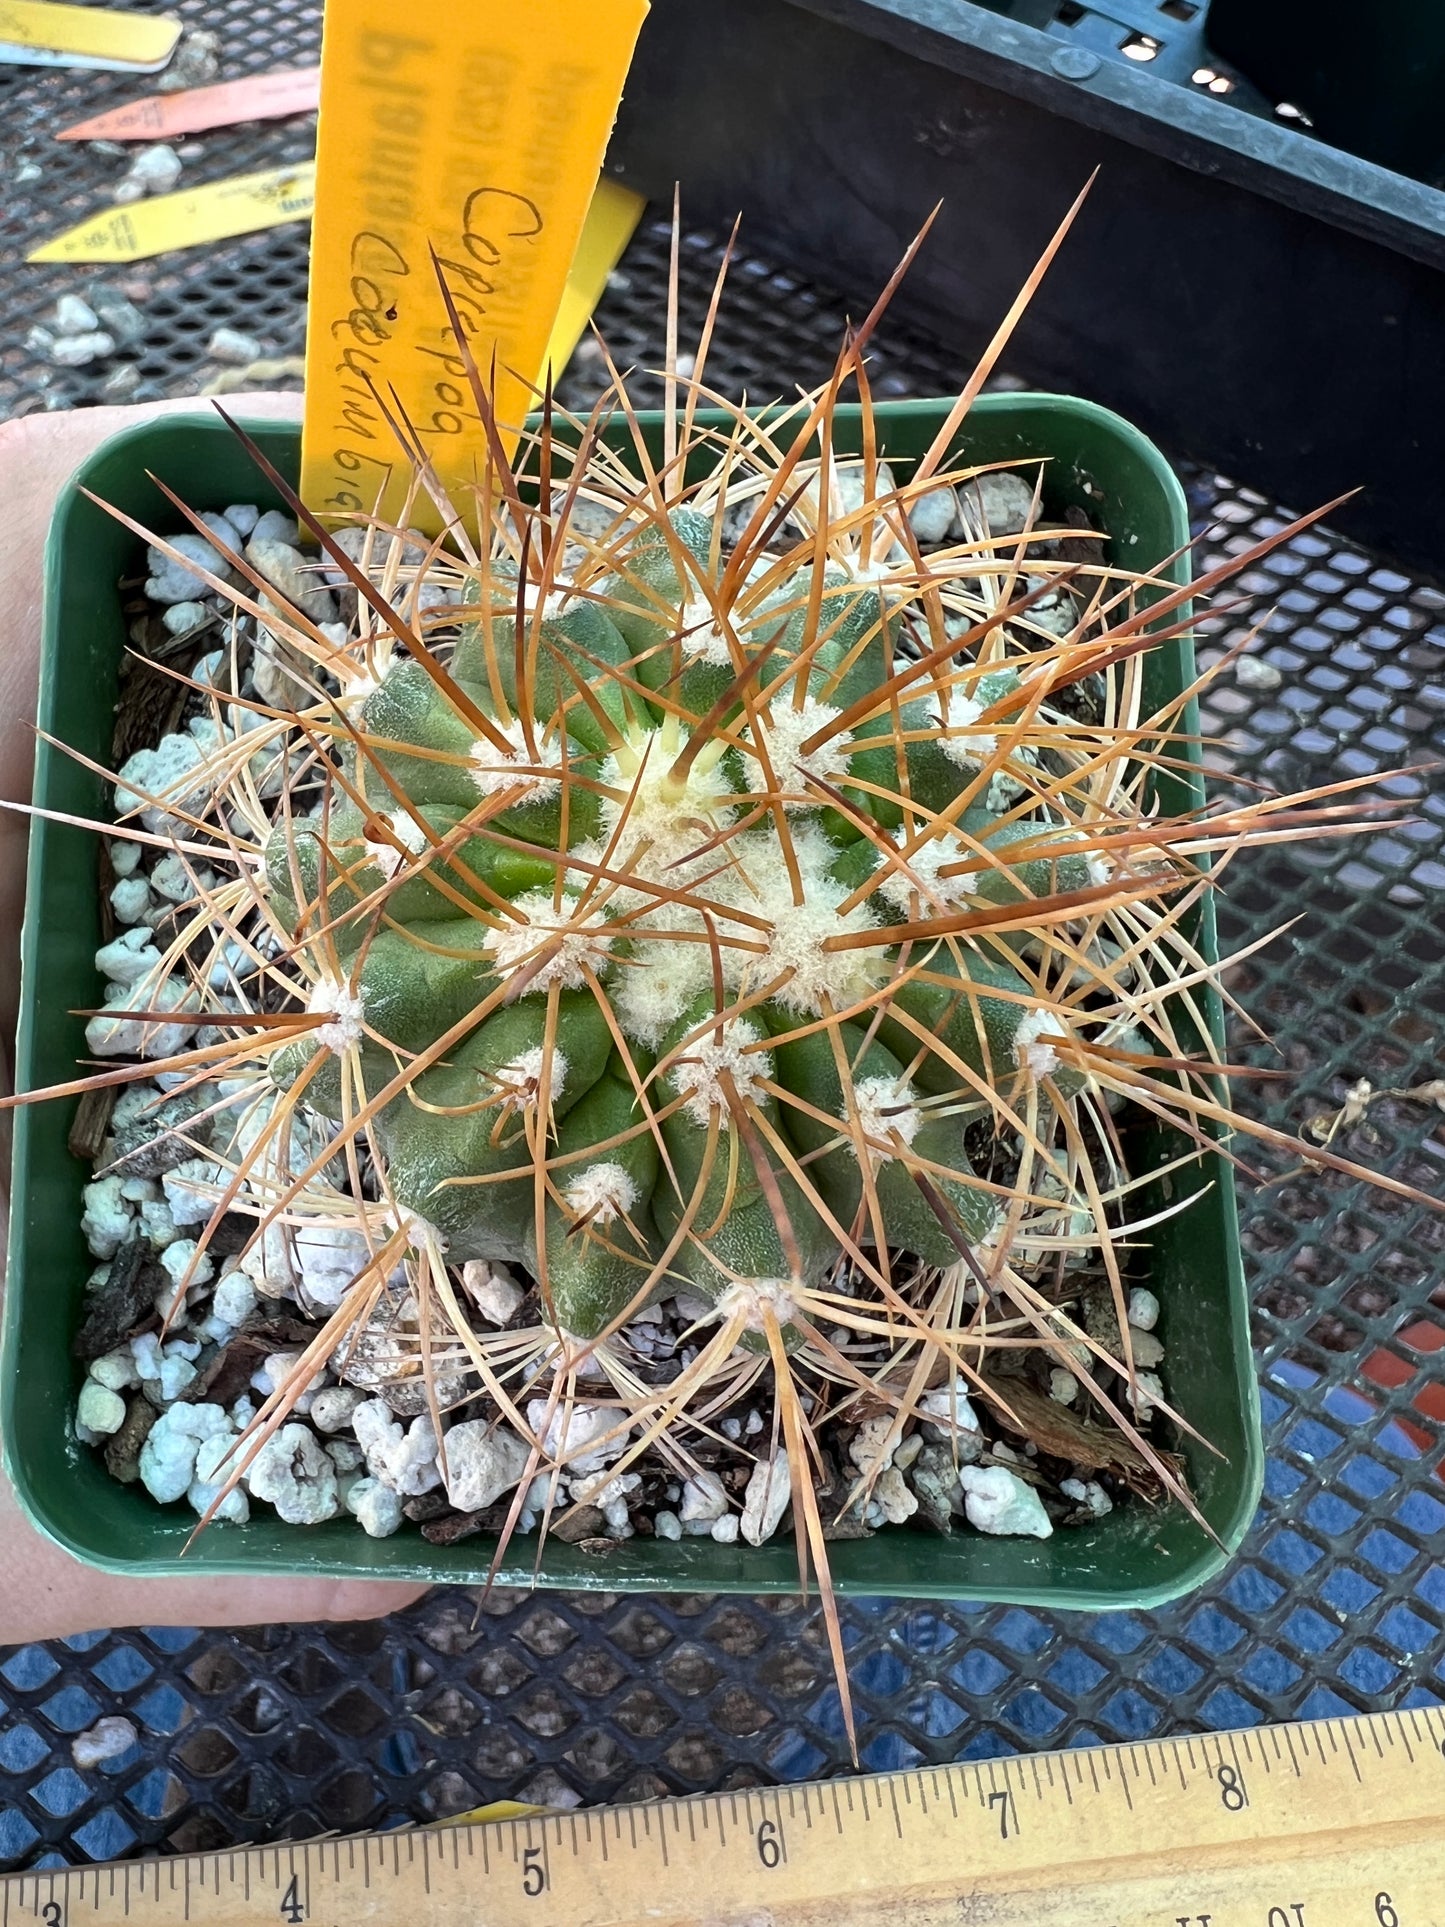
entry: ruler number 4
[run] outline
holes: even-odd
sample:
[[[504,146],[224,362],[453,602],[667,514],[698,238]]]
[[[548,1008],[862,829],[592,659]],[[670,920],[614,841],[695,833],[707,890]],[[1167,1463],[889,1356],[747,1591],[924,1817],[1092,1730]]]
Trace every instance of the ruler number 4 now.
[[[301,1895],[299,1884],[299,1876],[293,1875],[280,1903],[279,1913],[293,1927],[299,1927],[306,1917],[306,1907]]]
[[[987,1804],[991,1810],[997,1811],[999,1817],[1001,1838],[1005,1840],[1018,1835],[1019,1831],[1016,1809],[1011,1791],[994,1791],[989,1794]]]

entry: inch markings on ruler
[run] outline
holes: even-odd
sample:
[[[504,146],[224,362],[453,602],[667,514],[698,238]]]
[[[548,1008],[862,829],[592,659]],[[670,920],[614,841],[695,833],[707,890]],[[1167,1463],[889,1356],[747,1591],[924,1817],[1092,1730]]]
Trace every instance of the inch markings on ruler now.
[[[438,474],[463,505],[482,471],[487,443],[432,262],[438,260],[476,365],[487,378],[495,359],[497,419],[517,431],[535,402],[532,381],[542,366],[591,201],[647,0],[526,0],[472,7],[449,0],[329,0],[325,11],[302,453],[302,495],[317,514],[398,513],[405,495],[405,464],[385,414],[400,405]]]
[[[0,1880],[0,1927],[278,1927],[522,1927],[755,1927],[847,1927],[887,1921],[921,1927],[1445,1927],[1445,1708],[1405,1712],[676,1800],[101,1867],[22,1874]]]

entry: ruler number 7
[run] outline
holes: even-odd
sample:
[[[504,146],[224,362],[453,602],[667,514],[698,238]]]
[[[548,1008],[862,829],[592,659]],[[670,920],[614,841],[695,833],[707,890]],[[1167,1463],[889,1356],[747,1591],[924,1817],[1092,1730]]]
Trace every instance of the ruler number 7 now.
[[[1012,1793],[1008,1791],[994,1791],[987,1796],[987,1806],[998,1813],[1000,1825],[1000,1837],[1005,1840],[1018,1836],[1019,1830],[1016,1808]]]

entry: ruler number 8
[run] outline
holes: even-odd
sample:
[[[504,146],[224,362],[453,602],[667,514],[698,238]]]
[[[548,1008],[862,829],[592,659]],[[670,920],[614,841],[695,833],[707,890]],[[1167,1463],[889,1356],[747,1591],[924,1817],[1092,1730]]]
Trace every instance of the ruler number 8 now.
[[[1249,1804],[1248,1796],[1238,1769],[1227,1763],[1219,1763],[1216,1775],[1221,1791],[1221,1801],[1225,1808],[1232,1812],[1239,1812]]]

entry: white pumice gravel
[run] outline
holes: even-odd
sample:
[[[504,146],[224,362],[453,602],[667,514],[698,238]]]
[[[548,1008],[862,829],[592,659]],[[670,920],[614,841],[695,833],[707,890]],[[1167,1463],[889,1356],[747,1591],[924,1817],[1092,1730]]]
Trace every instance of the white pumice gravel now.
[[[247,1523],[250,1516],[249,1498],[244,1484],[239,1483],[221,1500],[221,1494],[237,1469],[243,1454],[237,1451],[237,1437],[219,1433],[198,1442],[193,1477],[186,1494],[187,1502],[201,1518],[215,1505],[214,1519],[238,1525]]]
[[[890,1464],[898,1433],[893,1415],[885,1414],[865,1420],[848,1446],[848,1455],[856,1469],[866,1476],[876,1469]]]
[[[281,1520],[294,1525],[318,1524],[336,1515],[340,1508],[336,1468],[309,1427],[297,1423],[284,1424],[253,1459],[245,1478],[252,1497],[273,1506]]]
[[[422,1414],[405,1429],[382,1400],[370,1399],[356,1407],[351,1418],[356,1438],[365,1454],[369,1473],[405,1497],[414,1497],[435,1489],[443,1480],[437,1461],[437,1439],[429,1416]]]
[[[1071,1405],[1078,1397],[1080,1389],[1079,1381],[1073,1373],[1062,1367],[1055,1367],[1050,1369],[1049,1380],[1050,1387],[1049,1394],[1052,1399],[1060,1404]]]
[[[70,1749],[74,1764],[80,1772],[92,1772],[98,1767],[127,1753],[140,1742],[136,1725],[124,1715],[112,1715],[101,1719],[86,1731],[72,1738]]]
[[[1126,1310],[1127,1322],[1133,1327],[1141,1331],[1153,1331],[1160,1317],[1160,1303],[1155,1293],[1145,1287],[1133,1287],[1129,1293]]]
[[[1035,1489],[1004,1466],[983,1467],[965,1466],[960,1469],[959,1478],[965,1497],[965,1513],[970,1523],[979,1531],[995,1536],[1029,1536],[1043,1539],[1052,1536],[1053,1525]]]
[[[444,1479],[449,1501],[460,1512],[480,1511],[496,1502],[502,1494],[515,1488],[527,1471],[530,1455],[529,1446],[512,1431],[494,1426],[485,1420],[474,1420],[450,1427],[445,1435]]]
[[[679,1515],[684,1532],[695,1533],[699,1527],[703,1535],[709,1532],[713,1523],[727,1512],[727,1491],[715,1474],[704,1470],[686,1480],[683,1486]]]
[[[1075,1478],[1066,1478],[1060,1481],[1059,1491],[1065,1496],[1088,1508],[1089,1512],[1096,1518],[1104,1517],[1113,1510],[1113,1502],[1104,1487],[1098,1481],[1085,1481]]]
[[[403,1502],[399,1494],[374,1478],[363,1478],[352,1483],[346,1494],[345,1505],[368,1536],[375,1538],[390,1537],[398,1531],[404,1519]]]
[[[83,1436],[109,1436],[120,1430],[126,1416],[126,1404],[117,1391],[108,1388],[92,1377],[88,1377],[79,1394],[76,1411],[76,1429]]]
[[[745,1492],[740,1524],[741,1537],[748,1543],[757,1547],[771,1538],[776,1531],[791,1500],[791,1472],[786,1453],[780,1451],[772,1461],[760,1460],[754,1465]]]
[[[480,1316],[490,1324],[500,1327],[507,1325],[520,1307],[525,1295],[503,1266],[479,1260],[465,1262],[462,1271],[463,1288]]]
[[[526,1420],[534,1434],[541,1434],[542,1450],[549,1459],[565,1461],[570,1474],[598,1471],[621,1455],[627,1445],[627,1431],[621,1428],[612,1439],[603,1436],[621,1425],[621,1416],[616,1408],[578,1402],[568,1410],[560,1404],[550,1410],[548,1400],[538,1399],[527,1403]]]
[[[172,1406],[158,1417],[140,1450],[139,1477],[151,1495],[164,1505],[184,1498],[194,1480],[198,1452],[201,1441],[232,1436],[231,1421],[222,1407],[199,1403]]]

